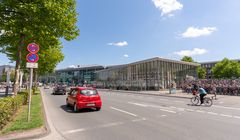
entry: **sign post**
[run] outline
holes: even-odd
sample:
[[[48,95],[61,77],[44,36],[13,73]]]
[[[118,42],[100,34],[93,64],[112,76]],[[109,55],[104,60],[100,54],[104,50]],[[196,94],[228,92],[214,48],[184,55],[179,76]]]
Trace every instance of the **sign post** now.
[[[26,63],[26,67],[29,68],[30,68],[30,77],[29,92],[29,96],[28,111],[28,122],[30,121],[30,117],[31,105],[31,98],[32,90],[33,74],[33,68],[38,68],[38,63],[35,63],[39,60],[39,56],[36,54],[39,50],[39,45],[38,45],[34,43],[30,43],[27,47],[27,49],[30,53],[26,56],[26,58],[28,62]]]

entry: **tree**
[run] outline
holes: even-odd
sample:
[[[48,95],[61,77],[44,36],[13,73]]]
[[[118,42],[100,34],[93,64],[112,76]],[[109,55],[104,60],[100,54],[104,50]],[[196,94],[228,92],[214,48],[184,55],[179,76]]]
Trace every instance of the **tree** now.
[[[206,69],[200,66],[197,68],[198,77],[199,79],[203,79],[206,78]]]
[[[191,58],[193,57],[188,56],[184,56],[181,60],[182,61],[189,62],[193,62],[195,61]]]
[[[44,50],[53,46],[59,45],[59,38],[63,38],[67,40],[71,40],[77,37],[79,33],[79,31],[75,25],[77,21],[76,4],[76,0],[11,0],[1,0],[0,3],[0,32],[1,30],[0,39],[0,51],[6,54],[11,61],[16,61],[15,71],[14,90],[14,94],[16,94],[18,85],[20,69],[22,62],[25,57],[26,49],[22,49],[25,45],[26,47],[28,43],[34,42],[40,45],[42,50]]]
[[[215,78],[236,78],[240,77],[240,64],[239,62],[230,60],[226,58],[225,58],[220,62],[219,62],[211,69],[212,73]]]

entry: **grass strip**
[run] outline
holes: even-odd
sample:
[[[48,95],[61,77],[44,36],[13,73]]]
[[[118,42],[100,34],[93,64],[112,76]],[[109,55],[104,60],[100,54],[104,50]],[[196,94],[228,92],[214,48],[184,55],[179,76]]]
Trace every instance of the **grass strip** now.
[[[39,89],[38,91],[35,92],[35,94],[32,94],[31,112],[31,118],[30,122],[27,121],[28,111],[28,105],[25,105],[21,107],[12,122],[11,122],[0,132],[3,134],[11,133],[11,132],[27,130],[35,128],[38,128],[44,125],[44,118],[42,110],[42,101]]]

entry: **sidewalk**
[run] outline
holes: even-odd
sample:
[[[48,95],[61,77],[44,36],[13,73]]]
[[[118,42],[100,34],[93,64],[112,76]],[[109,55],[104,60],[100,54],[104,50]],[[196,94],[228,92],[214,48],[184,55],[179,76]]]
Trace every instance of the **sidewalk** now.
[[[182,90],[176,90],[176,93],[171,93],[170,95],[169,90],[159,91],[136,91],[120,90],[115,90],[103,89],[99,89],[99,91],[104,91],[109,92],[113,91],[116,92],[129,93],[136,94],[149,95],[162,96],[171,97],[180,98],[184,98],[189,99],[193,97],[194,96],[190,93],[183,93]],[[217,95],[217,99],[225,98],[230,97],[237,97],[235,96],[221,95]],[[210,97],[214,96],[213,94],[209,94]]]

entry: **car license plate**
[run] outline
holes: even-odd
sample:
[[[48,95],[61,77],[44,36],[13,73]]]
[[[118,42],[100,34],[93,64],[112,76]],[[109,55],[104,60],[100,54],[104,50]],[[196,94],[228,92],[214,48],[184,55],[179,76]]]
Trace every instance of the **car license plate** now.
[[[87,104],[87,106],[95,106],[95,104],[94,103],[91,103]]]

